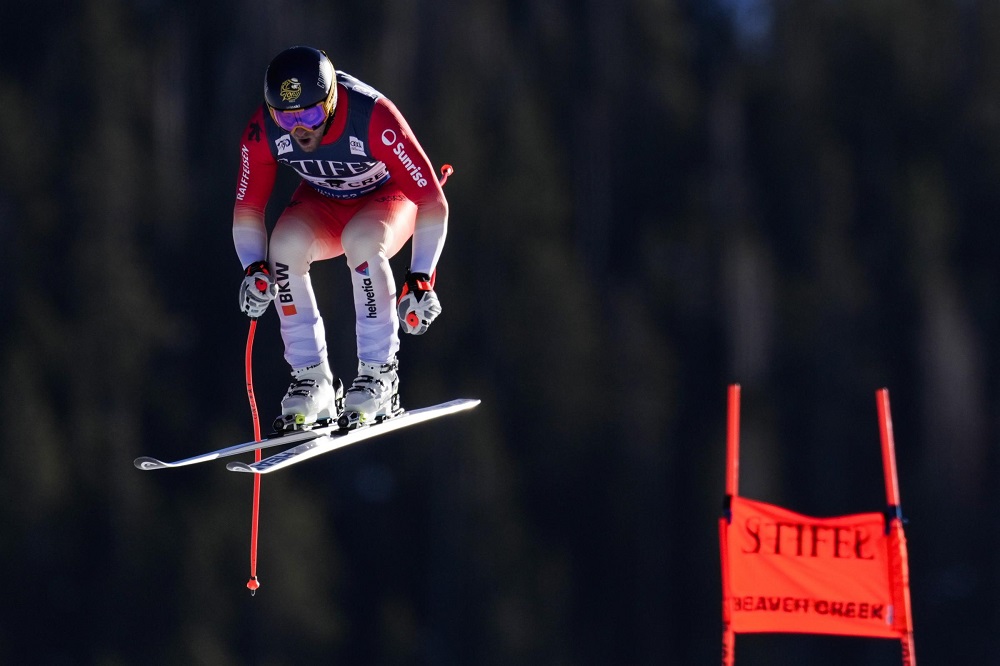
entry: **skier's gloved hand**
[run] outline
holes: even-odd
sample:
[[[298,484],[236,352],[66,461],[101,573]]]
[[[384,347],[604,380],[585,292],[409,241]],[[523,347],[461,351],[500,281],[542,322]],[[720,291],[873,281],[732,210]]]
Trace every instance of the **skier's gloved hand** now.
[[[258,261],[250,264],[246,269],[244,278],[239,290],[239,305],[242,312],[252,319],[256,319],[263,315],[271,301],[276,297],[278,288],[271,274],[271,270],[264,261]]]
[[[414,335],[424,334],[431,323],[441,312],[441,305],[433,289],[434,277],[423,273],[412,273],[408,271],[399,297],[397,309],[401,326],[405,332]]]

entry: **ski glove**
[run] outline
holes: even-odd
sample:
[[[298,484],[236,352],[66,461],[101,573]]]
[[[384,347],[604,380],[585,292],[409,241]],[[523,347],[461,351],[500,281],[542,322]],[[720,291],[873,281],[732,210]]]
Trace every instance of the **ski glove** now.
[[[421,335],[425,333],[430,324],[441,312],[441,305],[433,289],[434,277],[423,273],[410,273],[408,270],[398,303],[397,309],[401,326],[406,333],[414,335]]]
[[[245,276],[239,290],[239,305],[241,310],[252,319],[256,319],[263,315],[271,301],[276,297],[278,288],[271,274],[271,270],[264,261],[258,261],[250,264],[246,269]]]

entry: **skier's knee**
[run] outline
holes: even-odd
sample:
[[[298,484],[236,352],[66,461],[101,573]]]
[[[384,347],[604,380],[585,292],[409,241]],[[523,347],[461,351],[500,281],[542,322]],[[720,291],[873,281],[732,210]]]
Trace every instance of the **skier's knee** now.
[[[381,222],[365,222],[356,224],[352,223],[347,225],[343,231],[341,241],[349,263],[368,260],[376,256],[385,256],[387,244],[387,238],[390,232],[387,226]]]
[[[311,258],[311,250],[314,239],[312,232],[307,225],[290,222],[284,222],[275,226],[269,242],[269,258],[272,264],[283,264],[289,266],[294,273],[305,273],[308,269]]]

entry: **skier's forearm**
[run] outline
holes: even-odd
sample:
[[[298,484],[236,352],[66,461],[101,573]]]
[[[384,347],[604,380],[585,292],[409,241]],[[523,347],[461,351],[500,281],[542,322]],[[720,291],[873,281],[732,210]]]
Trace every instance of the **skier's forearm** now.
[[[241,211],[238,207],[234,213],[233,224],[233,235],[234,245],[241,264],[244,268],[253,262],[266,259],[268,238],[263,213],[257,213],[249,211]]]
[[[432,274],[436,267],[446,240],[448,220],[448,207],[446,203],[442,202],[419,207],[412,242],[412,254],[410,268],[411,272]]]

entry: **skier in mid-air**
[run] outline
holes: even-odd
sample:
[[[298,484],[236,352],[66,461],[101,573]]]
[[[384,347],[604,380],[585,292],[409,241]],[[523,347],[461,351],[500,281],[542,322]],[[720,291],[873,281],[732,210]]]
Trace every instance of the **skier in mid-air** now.
[[[243,134],[233,222],[234,245],[245,272],[238,295],[242,312],[257,319],[275,299],[284,351],[293,379],[281,403],[281,416],[274,422],[277,430],[301,428],[329,418],[336,420],[342,410],[355,424],[379,421],[399,413],[397,362],[400,323],[407,333],[421,335],[442,310],[433,288],[435,271],[446,237],[449,206],[429,160],[395,105],[368,85],[335,68],[324,51],[299,45],[278,53],[265,73],[264,102],[251,118]],[[341,379],[335,378],[328,360],[325,331],[308,272],[312,262],[336,257],[344,253],[352,280],[356,322],[358,373],[345,393]],[[272,192],[279,163],[292,168],[302,180],[268,237],[264,212]],[[412,236],[412,256],[398,302],[390,260]]]

